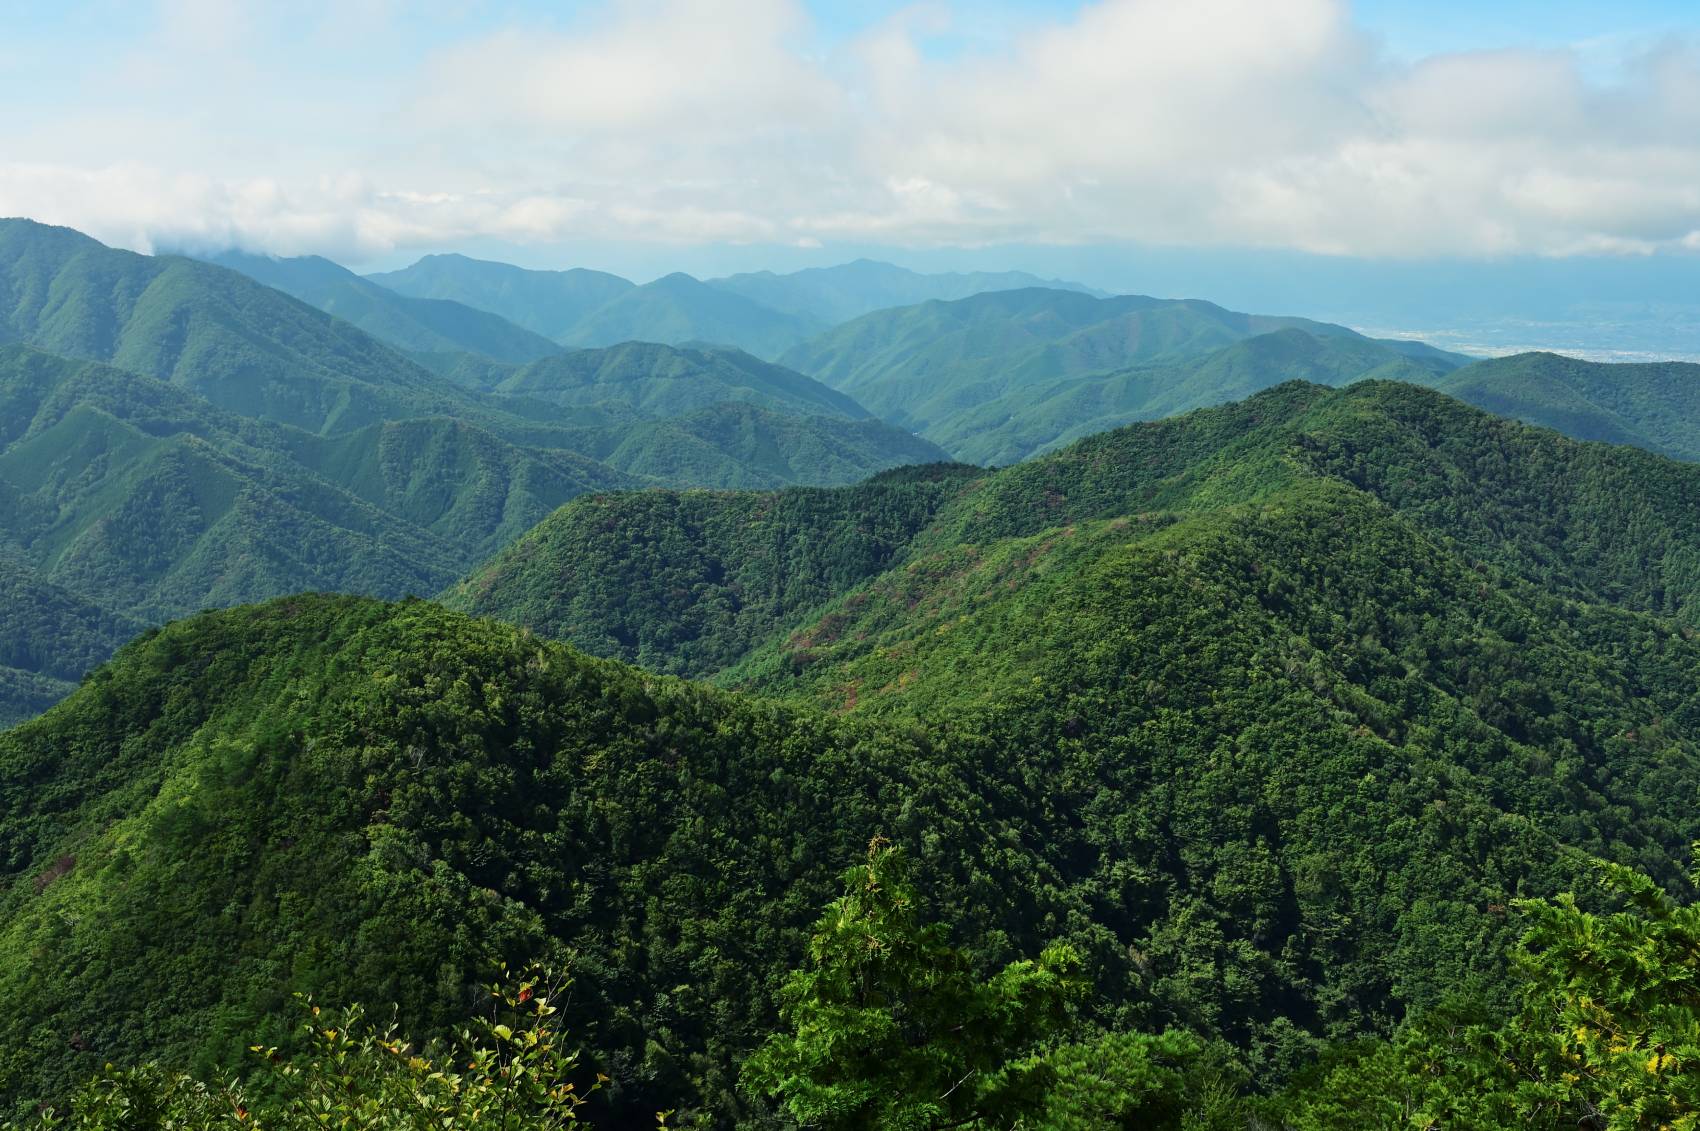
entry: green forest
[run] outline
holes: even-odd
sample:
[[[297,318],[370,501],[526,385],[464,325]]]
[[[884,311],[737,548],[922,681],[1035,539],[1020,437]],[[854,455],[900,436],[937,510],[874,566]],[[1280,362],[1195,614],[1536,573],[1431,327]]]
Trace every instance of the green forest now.
[[[1700,466],[1684,443],[1696,368],[1605,365],[1537,353],[1486,362],[1326,324],[999,275],[926,275],[878,266],[644,283],[438,256],[390,276],[361,277],[326,260],[131,255],[65,229],[4,220],[0,240],[0,778],[0,1127],[39,1129],[535,1129],[567,1127],[1278,1131],[1700,1128]]]

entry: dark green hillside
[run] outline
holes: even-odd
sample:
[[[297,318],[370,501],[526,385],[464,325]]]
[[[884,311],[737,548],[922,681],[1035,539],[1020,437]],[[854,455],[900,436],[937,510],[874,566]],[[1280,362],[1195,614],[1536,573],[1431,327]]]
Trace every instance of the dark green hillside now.
[[[432,592],[468,553],[435,542],[430,536],[302,467],[288,456],[290,443],[310,444],[312,437],[226,414],[180,389],[99,365],[69,361],[18,347],[0,348],[0,402],[6,407],[7,434],[0,435],[0,499],[6,535],[38,575],[111,609],[153,621],[217,604],[232,604],[302,588],[334,588],[381,593]]]
[[[674,674],[701,676],[726,668],[804,612],[888,568],[896,555],[964,485],[983,472],[956,464],[889,471],[855,487],[829,490],[795,488],[771,494],[692,491],[588,496],[562,508],[482,569],[444,595],[445,604],[480,616],[492,611],[503,619],[572,642],[588,651]]]
[[[926,829],[960,847],[921,855],[957,903],[981,885],[1010,894],[986,905],[982,922],[1059,929],[1071,900],[1044,872],[967,783],[971,771],[914,738],[820,720],[612,665],[429,605],[302,597],[175,624],[133,646],[54,713],[0,737],[0,872],[12,881],[0,901],[0,1095],[7,1103],[53,1093],[109,1058],[128,1059],[143,1049],[200,1068],[239,1063],[252,1041],[288,1040],[290,989],[312,989],[328,998],[396,1002],[414,1032],[463,1017],[490,952],[517,958],[567,943],[579,952],[569,1021],[618,1080],[615,1125],[649,1120],[658,1108],[697,1108],[705,1097],[726,1122],[748,1103],[734,1092],[736,1061],[771,1021],[770,990],[870,825]]]
[[[574,351],[510,371],[492,374],[491,391],[563,406],[619,403],[652,417],[674,416],[697,411],[722,402],[744,402],[783,412],[805,415],[831,415],[854,419],[867,419],[870,414],[852,399],[798,373],[761,360],[740,350],[673,346],[647,342],[630,342],[606,348]]]
[[[1548,427],[1580,439],[1632,444],[1675,458],[1700,461],[1700,365],[1683,363],[1611,364],[1590,362],[1547,353],[1533,353],[1476,362],[1437,382],[1436,388],[1491,412]]]
[[[774,1028],[775,992],[838,868],[876,830],[910,852],[928,916],[951,922],[974,963],[989,969],[1063,938],[1085,956],[1090,1019],[1150,1032],[1172,1022],[1233,1041],[1257,1079],[1272,1084],[1313,1056],[1318,1040],[1381,1028],[1463,986],[1484,1003],[1503,1003],[1513,897],[1576,887],[1591,852],[1680,885],[1700,787],[1700,639],[1679,623],[1631,610],[1649,594],[1603,591],[1636,567],[1587,556],[1614,518],[1586,502],[1610,491],[1631,530],[1646,528],[1700,471],[1639,452],[1571,443],[1408,386],[1375,382],[1337,391],[1292,384],[1227,408],[1119,431],[1005,472],[904,471],[841,493],[614,496],[575,504],[456,599],[521,599],[541,626],[615,616],[611,645],[699,667],[765,637],[727,677],[793,700],[787,707],[651,676],[427,605],[298,598],[176,624],[129,649],[56,711],[0,738],[0,806],[0,860],[16,882],[0,902],[0,1047],[16,1050],[0,1079],[20,1099],[141,1049],[205,1070],[277,1035],[288,990],[400,1004],[409,1031],[427,1031],[465,1011],[481,948],[519,957],[563,945],[580,954],[569,1022],[618,1081],[613,1126],[671,1107],[727,1125],[755,1114],[732,1084],[737,1064]],[[1494,524],[1504,550],[1484,561],[1446,499]],[[1562,530],[1547,527],[1546,497],[1570,509]],[[1666,557],[1696,541],[1674,526]]]
[[[821,328],[821,324],[771,309],[741,295],[718,289],[682,273],[674,273],[624,292],[583,316],[557,339],[565,345],[584,347],[608,346],[635,339],[673,344],[700,342],[737,347],[762,358],[774,358]]]
[[[428,255],[406,269],[367,276],[370,280],[400,294],[419,298],[449,300],[497,315],[553,341],[563,339],[585,315],[635,287],[631,282],[607,273],[582,269],[559,271],[529,270],[497,262],[483,261],[456,254]]]
[[[473,411],[463,390],[427,372],[358,329],[233,271],[191,259],[144,256],[109,248],[77,232],[21,220],[0,220],[0,336],[65,356],[96,360],[187,388],[228,411],[324,433],[350,431],[388,418]]]
[[[23,567],[0,561],[0,730],[39,713],[71,691],[83,674],[106,660],[118,646],[140,631],[141,625],[42,580]]]
[[[939,442],[959,457],[1012,462],[1061,439],[1139,419],[1230,400],[1293,378],[1333,383],[1374,374],[1431,379],[1468,360],[1413,342],[1371,340],[1342,327],[1302,319],[1239,314],[1198,300],[1159,300],[1137,295],[1102,299],[1072,292],[1028,289],[880,311],[837,327],[784,354],[780,362],[848,393],[873,411]],[[1223,352],[1260,337],[1269,339],[1249,351]]]
[[[319,256],[280,258],[230,251],[211,257],[210,261],[244,274],[348,322],[388,344],[415,354],[470,353],[499,362],[524,363],[560,352],[554,342],[486,311],[446,299],[418,298],[397,293]]]
[[[922,274],[887,263],[864,259],[830,267],[805,269],[786,274],[760,271],[707,280],[709,286],[745,296],[767,307],[820,325],[833,326],[876,310],[915,304],[932,300],[955,300],[986,292],[1041,287],[1057,290],[1070,290],[1104,296],[1081,284],[1042,279],[1022,271]]]
[[[788,485],[823,486],[855,481],[874,471],[947,460],[946,453],[931,442],[879,420],[781,414],[746,403],[722,403],[684,416],[636,424],[619,435],[613,446],[597,449],[597,454],[612,467],[671,485],[708,485],[738,489],[773,488]]]
[[[0,643],[0,668],[8,671],[0,715],[9,721],[46,707],[143,623],[304,589],[342,589],[388,596],[434,592],[579,493],[640,485],[643,481],[572,452],[518,447],[463,421],[438,418],[395,422],[329,438],[226,413],[181,388],[97,364],[60,358],[20,346],[3,346],[0,357],[0,561],[17,576],[0,602],[13,633],[11,653]]]
[[[291,449],[297,459],[320,476],[388,513],[427,531],[463,556],[478,557],[502,549],[563,503],[584,493],[642,486],[645,480],[571,451],[524,447],[509,443],[475,425],[457,419],[425,418],[381,424],[352,434],[330,438],[297,438]]]

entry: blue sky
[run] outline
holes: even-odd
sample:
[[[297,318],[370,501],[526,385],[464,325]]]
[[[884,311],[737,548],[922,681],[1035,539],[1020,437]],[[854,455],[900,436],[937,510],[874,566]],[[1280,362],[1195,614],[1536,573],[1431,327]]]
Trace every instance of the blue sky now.
[[[921,0],[609,0],[570,4],[421,0],[165,0],[0,4],[0,210],[70,224],[117,244],[324,253],[361,266],[388,266],[436,249],[464,248],[537,264],[589,262],[634,274],[798,265],[860,254],[935,264],[1099,265],[1121,249],[1206,250],[1372,261],[1681,257],[1700,251],[1700,5],[1691,0],[1406,2],[1394,0]]]

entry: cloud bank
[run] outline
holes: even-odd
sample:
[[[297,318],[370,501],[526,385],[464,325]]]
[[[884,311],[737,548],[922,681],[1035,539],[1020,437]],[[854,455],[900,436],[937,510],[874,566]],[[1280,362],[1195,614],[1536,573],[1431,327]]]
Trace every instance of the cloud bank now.
[[[995,45],[943,51],[972,11],[938,4],[910,9],[848,41],[828,42],[794,0],[616,0],[562,26],[498,26],[427,50],[372,75],[321,80],[277,57],[266,19],[198,21],[199,4],[177,3],[124,69],[135,92],[104,121],[97,101],[20,135],[0,160],[0,211],[75,225],[124,246],[205,245],[360,257],[487,236],[522,243],[591,238],[673,243],[880,244],[916,247],[1113,241],[1282,248],[1355,256],[1639,254],[1700,249],[1700,49],[1683,41],[1641,45],[1609,84],[1592,78],[1572,51],[1485,51],[1398,62],[1358,26],[1342,0],[1106,0]],[[395,7],[369,3],[354,32],[367,44],[394,29]]]

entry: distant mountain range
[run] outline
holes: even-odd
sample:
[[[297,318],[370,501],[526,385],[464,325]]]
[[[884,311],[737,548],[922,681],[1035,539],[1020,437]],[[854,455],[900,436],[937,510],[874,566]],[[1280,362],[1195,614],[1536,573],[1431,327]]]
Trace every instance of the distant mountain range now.
[[[1293,378],[1335,386],[1375,377],[1431,386],[1494,412],[1548,425],[1577,437],[1629,443],[1678,458],[1700,459],[1700,366],[1599,366],[1542,353],[1478,362],[1415,342],[1373,339],[1325,322],[1237,313],[1201,301],[1098,295],[1013,274],[926,276],[879,264],[700,281],[678,274],[641,287],[594,271],[537,272],[455,256],[430,256],[405,271],[365,279],[325,259],[223,254],[214,262],[116,251],[76,232],[22,221],[0,221],[0,483],[0,574],[14,647],[0,655],[0,721],[31,715],[63,693],[70,678],[139,627],[201,608],[312,588],[395,596],[434,593],[583,493],[657,486],[757,489],[851,483],[886,468],[948,460],[1007,466],[1108,428],[1243,398]],[[782,340],[852,310],[857,316],[789,345],[778,364],[726,344],[742,335],[772,352]],[[1008,288],[865,311],[860,308],[975,287]],[[602,336],[638,339],[582,350],[563,343]]]
[[[769,359],[815,333],[870,311],[933,299],[961,298],[986,291],[1041,285],[1088,292],[1078,284],[1042,280],[1022,272],[929,275],[867,260],[784,275],[762,272],[701,281],[679,272],[640,286],[608,274],[586,270],[536,271],[454,255],[432,255],[403,270],[368,275],[368,279],[406,296],[456,301],[503,317],[556,342],[576,346],[607,346],[634,339],[674,344],[709,342],[735,346]]]
[[[1371,376],[1428,381],[1470,360],[1414,342],[1369,339],[1349,329],[1299,318],[1239,314],[1199,300],[1163,300],[1141,296],[1104,297],[1047,289],[1024,289],[878,311],[846,323],[784,353],[782,362],[849,394],[877,413],[920,432],[967,462],[1008,464],[1073,437],[1126,423],[1229,401],[1293,378],[1336,384]]]
[[[641,344],[575,353],[489,314],[448,301],[402,297],[323,260],[229,259],[241,272],[194,259],[118,252],[70,230],[9,220],[0,223],[0,414],[0,564],[8,597],[0,615],[16,646],[0,655],[0,722],[30,715],[63,693],[66,682],[140,627],[194,610],[314,588],[392,596],[433,593],[578,493],[662,484],[747,488],[851,482],[887,466],[945,458],[939,448],[874,418],[856,402],[806,377],[733,350]],[[396,344],[419,348],[410,357],[317,305],[348,314]],[[251,277],[258,274],[303,297],[301,302]]]

